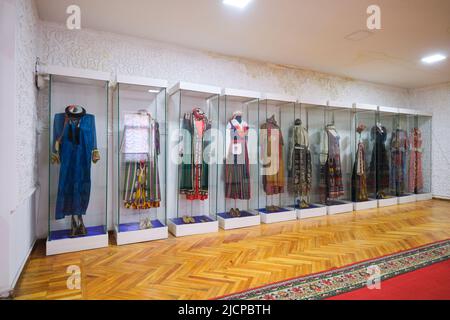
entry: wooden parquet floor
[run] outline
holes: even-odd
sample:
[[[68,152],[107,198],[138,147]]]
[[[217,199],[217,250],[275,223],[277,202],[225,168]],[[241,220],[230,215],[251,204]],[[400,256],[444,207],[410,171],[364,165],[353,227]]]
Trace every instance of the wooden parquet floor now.
[[[39,242],[33,251],[15,290],[15,299],[208,299],[303,275],[318,272],[364,260],[374,258],[450,238],[450,202],[437,200],[428,201],[391,207],[317,218],[256,227],[207,235],[195,236],[118,247],[113,245],[103,249],[45,257],[45,242]],[[68,290],[66,283],[68,278],[67,269],[71,264],[81,268],[81,290]]]

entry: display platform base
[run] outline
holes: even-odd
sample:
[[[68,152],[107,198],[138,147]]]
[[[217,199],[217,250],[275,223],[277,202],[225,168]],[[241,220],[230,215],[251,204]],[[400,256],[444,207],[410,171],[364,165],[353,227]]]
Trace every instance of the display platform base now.
[[[398,205],[398,198],[396,197],[391,197],[393,198],[379,199],[378,200],[378,207],[380,208],[389,206],[393,206]]]
[[[115,232],[117,246],[135,243],[145,242],[164,239],[168,239],[168,227],[163,225],[159,220],[155,220],[151,222],[153,227],[154,228],[149,229],[145,229],[141,230],[138,223],[121,224],[118,229],[116,225]]]
[[[328,215],[332,215],[344,213],[351,212],[354,210],[354,206],[352,202],[344,201],[333,201],[327,206],[328,210],[327,208]]]
[[[170,233],[177,237],[181,237],[193,235],[205,234],[210,233],[214,233],[219,231],[219,225],[218,221],[213,220],[209,217],[205,216],[197,216],[193,217],[196,221],[195,223],[187,224],[184,223],[182,218],[176,218],[169,220],[168,227]],[[203,223],[201,220],[207,221]]]
[[[364,210],[373,209],[378,207],[378,200],[374,199],[370,199],[367,201],[359,202],[355,202],[354,205],[354,211],[359,211]]]
[[[410,203],[418,201],[417,200],[416,194],[405,194],[407,195],[403,195],[399,197],[398,198],[398,202],[399,204],[403,204]]]
[[[46,247],[46,252],[47,256],[56,255],[65,253],[76,252],[101,248],[108,247],[109,244],[108,239],[108,235],[105,231],[104,226],[97,226],[95,227],[87,227],[87,236],[82,236],[71,238],[69,235],[71,230],[61,230],[52,232],[47,240]]]
[[[280,210],[278,211],[271,212],[266,209],[262,209],[258,210],[260,214],[261,218],[261,222],[265,224],[269,224],[288,221],[297,220],[297,214],[295,209],[280,208]]]
[[[421,194],[417,194],[416,196],[416,200],[419,201],[423,201],[432,200],[433,198],[433,197],[432,193],[425,193]]]
[[[298,219],[307,219],[317,217],[326,216],[327,214],[327,207],[323,205],[317,204],[311,204],[309,208],[305,208],[299,209],[297,205],[297,209],[296,207]]]
[[[246,211],[242,211],[240,217],[233,217],[226,213],[222,213],[218,214],[218,220],[220,228],[227,230],[237,229],[242,228],[260,225],[261,223],[261,217],[257,214],[253,214]]]

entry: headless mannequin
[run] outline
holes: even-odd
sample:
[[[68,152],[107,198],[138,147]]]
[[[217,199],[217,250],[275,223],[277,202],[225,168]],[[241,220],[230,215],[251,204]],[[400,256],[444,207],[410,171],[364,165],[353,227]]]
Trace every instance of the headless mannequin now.
[[[230,209],[230,213],[229,211],[230,216],[235,217],[239,217],[242,215],[238,207],[237,209],[237,202],[235,198],[234,201],[234,208]],[[235,119],[239,124],[242,124],[242,113],[239,111],[238,111],[234,113],[232,118],[231,120]],[[233,143],[232,141],[231,143]]]

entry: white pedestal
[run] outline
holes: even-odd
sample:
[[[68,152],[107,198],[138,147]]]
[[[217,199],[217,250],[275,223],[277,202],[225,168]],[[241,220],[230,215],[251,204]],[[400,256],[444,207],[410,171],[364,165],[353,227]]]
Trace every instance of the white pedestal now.
[[[391,198],[383,199],[379,199],[378,202],[378,207],[380,208],[389,206],[393,206],[398,205],[398,199],[397,197],[393,197]]]
[[[354,205],[354,211],[358,211],[371,209],[379,207],[378,206],[378,200],[374,199],[369,199],[368,201],[360,202],[355,202]]]
[[[215,221],[199,223],[188,224],[178,225],[169,220],[168,226],[170,233],[177,237],[182,237],[186,236],[203,234],[212,233],[218,232],[219,228],[219,224],[218,221]]]
[[[164,239],[168,239],[168,226],[156,228],[141,230],[121,232],[118,232],[117,227],[115,229],[116,242],[118,246],[123,245],[135,243],[145,242]]]
[[[269,224],[288,221],[297,220],[297,215],[296,210],[292,209],[294,210],[282,211],[284,212],[268,213],[260,213],[261,217],[261,222],[265,224]]]
[[[218,216],[219,227],[225,230],[229,230],[242,228],[260,225],[261,223],[261,217],[258,215],[252,215],[254,216],[240,217],[226,219],[222,217]]]
[[[327,216],[327,208],[326,206],[318,205],[315,204],[316,207],[312,208],[302,209],[297,209],[297,213],[298,219],[305,219],[323,216]]]
[[[423,201],[432,200],[433,198],[433,197],[432,193],[425,193],[421,194],[417,194],[416,196],[416,200],[419,201]]]
[[[331,205],[333,206],[328,206],[328,215],[332,215],[349,212],[352,212],[354,207],[352,202],[346,202],[342,201],[343,203],[344,204]]]
[[[46,252],[47,256],[73,252],[76,252],[101,248],[108,247],[108,234],[101,234],[103,235],[81,237],[56,240],[47,240],[46,247]]]
[[[412,195],[409,195],[398,197],[399,204],[403,204],[415,202],[417,201],[417,198],[415,194],[410,194]]]

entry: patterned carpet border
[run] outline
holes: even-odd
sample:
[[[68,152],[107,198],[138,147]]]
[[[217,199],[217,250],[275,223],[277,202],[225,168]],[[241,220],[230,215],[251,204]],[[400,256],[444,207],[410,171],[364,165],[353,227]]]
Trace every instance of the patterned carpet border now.
[[[365,287],[370,275],[367,269],[372,266],[377,266],[380,268],[382,281],[393,277],[425,267],[438,262],[444,261],[450,258],[450,239],[443,241],[404,251],[390,255],[361,262],[352,265],[315,274],[296,278],[231,295],[219,298],[223,300],[318,300],[323,299]]]

